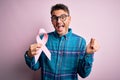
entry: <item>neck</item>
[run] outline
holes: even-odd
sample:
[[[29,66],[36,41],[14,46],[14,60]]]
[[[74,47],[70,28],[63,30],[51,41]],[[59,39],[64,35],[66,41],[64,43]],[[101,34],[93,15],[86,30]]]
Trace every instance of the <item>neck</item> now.
[[[66,33],[62,34],[59,34],[60,37],[67,34],[68,32],[67,30]]]

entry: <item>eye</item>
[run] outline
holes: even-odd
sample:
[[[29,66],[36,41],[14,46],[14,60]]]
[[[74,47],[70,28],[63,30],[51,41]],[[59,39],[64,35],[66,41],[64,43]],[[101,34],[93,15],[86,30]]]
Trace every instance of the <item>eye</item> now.
[[[66,17],[66,15],[61,15],[61,19],[65,19]]]
[[[56,16],[53,16],[50,18],[55,19],[56,19]]]
[[[52,21],[55,21],[59,18],[57,16],[53,16],[51,17]]]

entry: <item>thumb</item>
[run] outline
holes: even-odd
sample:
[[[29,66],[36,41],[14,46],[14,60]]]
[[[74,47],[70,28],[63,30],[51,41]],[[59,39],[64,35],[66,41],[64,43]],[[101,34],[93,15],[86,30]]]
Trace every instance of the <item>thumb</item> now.
[[[94,49],[94,45],[95,39],[93,38],[91,38],[90,43],[90,48],[93,49]]]

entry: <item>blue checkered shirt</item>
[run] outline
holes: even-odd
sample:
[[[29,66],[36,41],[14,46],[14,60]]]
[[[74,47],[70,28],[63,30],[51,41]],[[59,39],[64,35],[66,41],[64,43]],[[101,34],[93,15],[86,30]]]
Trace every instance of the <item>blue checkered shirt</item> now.
[[[43,52],[41,54],[39,59],[37,63],[35,65],[35,59],[25,55],[25,60],[27,65],[33,70],[37,70],[41,68],[41,76],[42,80],[78,80],[78,74],[83,78],[87,77],[90,74],[92,66],[93,60],[93,54],[87,54],[85,51],[86,47],[86,43],[85,39],[80,36],[76,35],[77,34],[72,33],[72,29],[69,29],[67,34],[60,37],[57,33],[56,31],[49,33],[48,34],[49,37],[47,42],[46,45],[49,50],[51,53],[51,60],[49,60]]]

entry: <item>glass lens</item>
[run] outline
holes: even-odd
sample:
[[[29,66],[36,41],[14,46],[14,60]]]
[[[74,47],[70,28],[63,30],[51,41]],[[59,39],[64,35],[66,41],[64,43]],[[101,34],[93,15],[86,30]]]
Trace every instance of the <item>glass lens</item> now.
[[[64,15],[58,16],[53,15],[52,18],[51,16],[52,21],[58,21],[59,18],[61,21],[65,21],[68,16],[69,15],[62,14]]]

